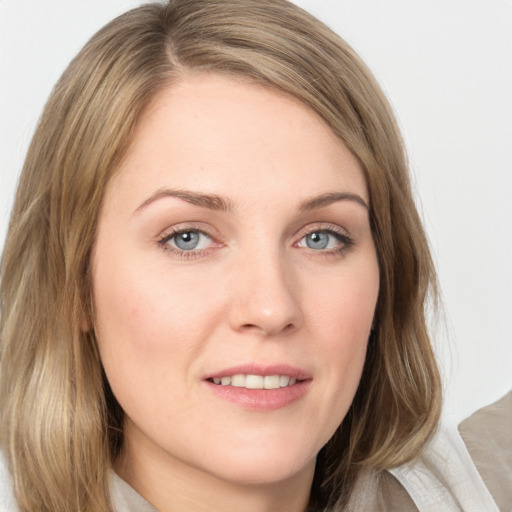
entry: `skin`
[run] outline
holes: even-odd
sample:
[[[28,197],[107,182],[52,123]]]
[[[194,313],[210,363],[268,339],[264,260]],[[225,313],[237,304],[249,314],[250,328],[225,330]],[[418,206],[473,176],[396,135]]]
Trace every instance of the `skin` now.
[[[106,190],[93,257],[95,324],[102,361],[113,391],[125,412],[125,442],[115,470],[160,511],[303,511],[307,506],[317,453],[343,420],[359,383],[379,288],[378,265],[368,217],[368,194],[363,173],[356,158],[315,113],[296,100],[261,86],[212,74],[194,74],[164,91],[154,100],[139,123],[126,158]],[[240,364],[289,364],[308,373],[308,391],[295,402],[273,410],[254,410],[215,394],[205,376]],[[173,229],[202,231],[197,249],[180,250]],[[218,209],[219,200],[209,201],[181,194],[185,191],[220,196],[228,209]],[[329,242],[326,247],[309,246],[316,235]],[[353,194],[326,200],[325,194]],[[311,199],[320,196],[325,200],[311,204]]]

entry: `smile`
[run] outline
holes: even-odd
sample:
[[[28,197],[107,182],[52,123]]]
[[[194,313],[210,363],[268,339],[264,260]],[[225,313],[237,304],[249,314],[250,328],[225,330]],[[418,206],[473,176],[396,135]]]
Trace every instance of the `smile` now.
[[[292,377],[285,375],[266,375],[266,376],[251,374],[236,374],[231,376],[215,377],[207,380],[218,385],[236,387],[250,389],[279,389],[295,385],[297,381],[296,377]]]
[[[203,381],[207,389],[221,399],[226,400],[244,408],[256,411],[270,411],[284,408],[301,399],[308,393],[312,386],[313,376],[309,371],[287,364],[260,364],[253,362],[219,370],[215,373],[208,374],[203,377]]]

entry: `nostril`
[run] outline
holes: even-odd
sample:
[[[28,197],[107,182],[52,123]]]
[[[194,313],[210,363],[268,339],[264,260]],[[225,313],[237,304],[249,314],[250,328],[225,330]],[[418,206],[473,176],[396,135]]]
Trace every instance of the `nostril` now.
[[[260,330],[261,328],[254,324],[244,324],[243,326],[242,324],[242,329],[249,330]]]
[[[281,333],[287,333],[294,330],[295,327],[293,323],[289,323],[282,327],[275,326],[271,325],[264,325],[250,324],[248,323],[241,326],[241,330],[257,332],[264,334],[266,336],[270,336],[274,334]]]

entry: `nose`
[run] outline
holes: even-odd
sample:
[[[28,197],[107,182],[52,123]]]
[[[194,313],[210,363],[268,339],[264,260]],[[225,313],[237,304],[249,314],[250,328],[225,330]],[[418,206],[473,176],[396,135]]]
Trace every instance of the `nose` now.
[[[298,282],[294,278],[292,268],[286,262],[281,254],[263,253],[259,250],[258,254],[252,254],[250,258],[241,258],[238,264],[238,269],[232,283],[232,296],[229,314],[229,322],[232,329],[238,332],[252,332],[267,337],[294,331],[302,324],[303,314],[299,298],[299,289]]]

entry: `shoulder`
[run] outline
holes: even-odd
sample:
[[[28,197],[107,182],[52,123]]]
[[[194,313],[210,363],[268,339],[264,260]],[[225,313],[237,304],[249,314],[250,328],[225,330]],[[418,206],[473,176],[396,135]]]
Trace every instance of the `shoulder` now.
[[[419,512],[413,500],[405,488],[395,476],[387,471],[379,471],[361,475],[358,479],[347,508],[347,512],[365,512],[370,510],[373,512],[388,512],[392,511],[409,512]]]
[[[499,509],[509,511],[512,507],[512,390],[506,395],[495,403],[481,409],[465,420],[459,426],[459,432],[480,475],[493,497]]]
[[[480,410],[462,422],[460,426],[442,425],[418,460],[391,470],[396,479],[388,484],[395,488],[400,485],[413,500],[416,508],[397,508],[401,510],[414,511],[435,510],[439,512],[482,510],[489,512],[509,512],[512,504],[512,439],[510,435],[512,431],[512,392],[499,401]],[[383,510],[395,510],[393,493],[386,493],[382,494],[387,502]]]

